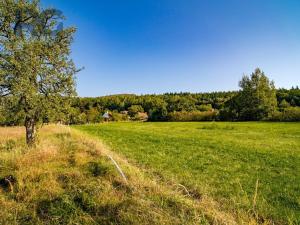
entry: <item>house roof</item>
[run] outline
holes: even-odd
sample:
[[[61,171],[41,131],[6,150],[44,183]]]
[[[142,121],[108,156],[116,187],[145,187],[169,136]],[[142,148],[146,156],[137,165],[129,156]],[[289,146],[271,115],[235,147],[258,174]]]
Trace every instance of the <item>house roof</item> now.
[[[110,118],[110,114],[107,112],[105,113],[104,113],[102,117],[107,119]]]

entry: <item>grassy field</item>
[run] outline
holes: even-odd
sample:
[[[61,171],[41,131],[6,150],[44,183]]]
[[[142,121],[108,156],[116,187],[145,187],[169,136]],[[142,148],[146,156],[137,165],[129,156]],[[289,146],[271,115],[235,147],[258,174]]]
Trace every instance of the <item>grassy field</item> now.
[[[204,123],[112,123],[96,125],[74,126],[78,130],[83,131],[100,139],[114,151],[127,158],[131,164],[132,163],[166,182],[173,182],[186,187],[190,195],[200,199],[207,195],[218,202],[220,209],[230,213],[236,217],[245,215],[255,218],[256,222],[261,223],[268,221],[277,224],[300,224],[300,123],[270,123],[256,122],[234,123],[227,122],[213,123]]]
[[[203,197],[200,201],[188,195],[184,188],[174,183],[166,183],[131,164],[125,159],[108,149],[98,141],[82,133],[64,126],[51,126],[43,127],[39,135],[39,141],[36,147],[32,148],[26,147],[24,137],[24,128],[19,127],[7,128],[0,128],[0,225],[51,224],[55,225],[60,224],[116,224],[120,225],[163,224],[237,224],[252,222],[254,225],[256,221],[250,218],[234,218],[231,214],[224,212],[218,208],[218,204],[209,198]],[[126,175],[127,180],[123,179],[110,157],[114,159]]]

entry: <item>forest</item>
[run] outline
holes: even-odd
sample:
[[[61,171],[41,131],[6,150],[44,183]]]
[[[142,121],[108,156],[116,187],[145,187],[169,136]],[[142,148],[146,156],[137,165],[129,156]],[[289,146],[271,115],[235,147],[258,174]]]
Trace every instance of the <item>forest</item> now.
[[[290,89],[285,89],[281,88],[276,90],[276,107],[274,112],[266,117],[261,117],[257,118],[253,117],[244,118],[239,115],[239,102],[238,98],[241,92],[239,91],[200,93],[172,93],[144,95],[124,94],[99,97],[75,97],[68,100],[72,103],[61,112],[44,118],[44,122],[61,122],[65,124],[75,124],[96,123],[104,121],[102,115],[106,112],[110,112],[111,117],[111,121],[125,121],[132,120],[136,121],[145,120],[145,114],[148,121],[242,121],[257,121],[261,120],[280,121],[300,121],[300,88],[297,86]],[[16,121],[8,114],[3,109],[0,115],[0,125],[22,125],[21,122]]]
[[[275,111],[268,118],[264,117],[258,118],[243,118],[238,115],[239,108],[237,99],[239,95],[239,91],[205,93],[168,93],[157,95],[135,95],[127,94],[90,98],[77,98],[73,99],[72,108],[72,112],[69,116],[69,123],[73,124],[94,123],[102,121],[102,114],[107,111],[111,112],[112,120],[116,121],[125,120],[140,120],[139,116],[139,112],[145,112],[149,115],[148,121],[210,121],[215,120],[226,121],[261,120],[284,121],[300,121],[300,89],[298,87],[289,89],[280,89],[276,90],[276,97],[277,105]],[[128,112],[130,118],[128,118],[124,112]]]

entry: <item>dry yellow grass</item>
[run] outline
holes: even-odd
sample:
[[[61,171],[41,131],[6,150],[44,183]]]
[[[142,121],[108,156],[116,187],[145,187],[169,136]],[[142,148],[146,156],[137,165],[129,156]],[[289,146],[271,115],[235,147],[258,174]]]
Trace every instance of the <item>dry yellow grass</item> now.
[[[24,135],[25,129],[22,127],[0,127],[0,141],[2,142],[9,139],[15,139],[22,138]]]
[[[241,224],[257,224],[256,220],[241,215],[237,216],[226,212],[222,212],[218,204],[207,196],[196,197],[184,187],[174,181],[161,180],[144,170],[132,165],[125,159],[110,150],[100,142],[79,132],[63,126],[50,125],[42,128],[39,138],[39,143],[35,148],[29,149],[24,145],[23,128],[0,128],[5,137],[0,139],[0,146],[6,146],[8,140],[14,140],[12,147],[0,149],[0,179],[8,175],[12,175],[16,178],[17,182],[13,184],[13,189],[6,188],[0,188],[0,218],[0,224],[112,224]],[[116,161],[126,175],[128,182],[124,181],[109,158],[108,154]]]

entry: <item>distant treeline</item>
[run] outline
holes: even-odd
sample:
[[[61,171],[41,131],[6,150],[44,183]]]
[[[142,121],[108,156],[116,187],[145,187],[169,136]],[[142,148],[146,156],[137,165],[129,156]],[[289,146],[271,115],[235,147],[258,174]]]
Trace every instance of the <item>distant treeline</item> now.
[[[251,118],[247,119],[238,118],[237,112],[232,112],[239,110],[234,108],[234,105],[239,92],[237,91],[223,92],[201,93],[196,94],[190,93],[168,93],[160,95],[117,95],[93,98],[76,98],[72,105],[74,113],[70,118],[70,123],[75,123],[98,122],[102,120],[101,116],[104,112],[108,111],[112,113],[112,120],[127,120],[126,114],[120,114],[128,111],[132,117],[138,112],[145,112],[149,115],[148,121],[185,121],[218,120],[227,120],[231,121],[238,120],[252,120]],[[297,87],[289,90],[285,89],[280,89],[276,91],[277,103],[277,109],[274,114],[275,118],[266,118],[264,119],[285,120],[300,120],[300,108],[295,108],[300,106],[300,89]],[[286,114],[288,112],[294,117],[288,118]],[[139,109],[134,112],[135,108]],[[293,113],[297,114],[296,117]]]
[[[239,117],[239,107],[238,101],[239,91],[203,93],[170,93],[155,95],[140,95],[126,94],[98,97],[78,97],[71,99],[71,107],[65,109],[65,111],[58,115],[54,115],[44,118],[44,122],[55,122],[59,121],[68,124],[74,124],[95,123],[103,121],[102,115],[106,112],[109,112],[112,121],[141,120],[145,120],[145,114],[148,121],[214,121],[212,120],[229,121],[258,120],[291,121],[300,121],[300,89],[298,87],[289,89],[276,89],[277,107],[271,117],[265,118],[243,118]],[[1,125],[16,125],[17,122],[12,120],[3,113],[0,113],[0,121]]]
[[[128,118],[117,114],[122,113],[121,115],[126,115],[126,112],[132,116],[138,112],[143,112],[147,113],[149,121],[165,121],[172,120],[176,117],[175,112],[199,114],[208,112],[213,115],[216,110],[220,110],[229,99],[236,95],[236,92],[216,92],[212,93],[201,93],[197,94],[187,93],[169,93],[157,95],[132,95],[128,94],[91,98],[75,98],[72,106],[76,112],[75,114],[80,117],[73,117],[71,123],[84,123],[84,121],[90,122],[94,122],[102,119],[95,116],[107,111],[112,112],[112,120],[122,120]],[[207,120],[206,115],[202,119]],[[210,116],[210,119],[214,119],[213,117]]]

